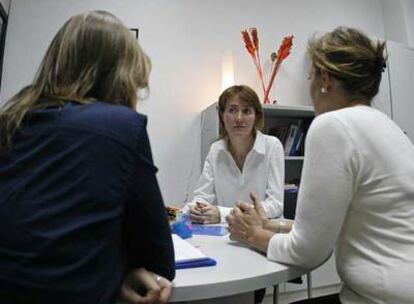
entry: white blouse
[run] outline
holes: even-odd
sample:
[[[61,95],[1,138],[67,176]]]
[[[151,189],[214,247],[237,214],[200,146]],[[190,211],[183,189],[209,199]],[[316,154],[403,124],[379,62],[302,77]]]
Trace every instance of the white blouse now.
[[[195,190],[192,202],[188,204],[184,207],[184,212],[198,201],[213,204],[219,207],[221,218],[221,222],[225,222],[225,218],[230,212],[237,201],[251,202],[248,194],[252,191],[256,193],[262,202],[266,215],[270,218],[281,217],[283,208],[284,180],[284,152],[283,147],[279,140],[275,137],[264,134],[258,131],[256,137],[253,147],[247,155],[242,172],[238,167],[229,151],[228,152],[226,141],[223,139],[213,143],[208,154],[204,164],[203,170]]]
[[[312,268],[323,262],[336,245],[336,263],[339,276],[344,282],[341,294],[341,303],[413,303],[414,295],[414,286],[411,279],[414,273],[414,147],[408,138],[394,122],[378,110],[365,106],[356,106],[326,113],[316,117],[310,128],[306,139],[304,164],[297,206],[295,223],[290,234],[276,234],[269,243],[267,254],[268,258],[275,261]]]

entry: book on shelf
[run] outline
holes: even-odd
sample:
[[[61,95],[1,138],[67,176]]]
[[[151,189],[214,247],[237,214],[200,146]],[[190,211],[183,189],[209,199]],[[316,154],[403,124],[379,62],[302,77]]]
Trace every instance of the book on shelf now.
[[[297,184],[291,183],[289,183],[284,185],[284,191],[287,192],[298,192],[298,188],[299,188]]]
[[[304,130],[303,121],[301,120],[300,119],[297,125],[296,131],[294,136],[293,143],[290,148],[288,156],[296,156],[299,154],[301,141],[303,140]]]
[[[305,139],[305,135],[306,131],[309,126],[308,122],[303,119],[294,119],[287,122],[283,122],[279,125],[274,126],[268,129],[267,128],[267,133],[278,138],[282,144],[284,148],[284,152],[285,156],[296,156],[303,155],[303,144]]]
[[[294,219],[295,218],[297,198],[299,190],[299,186],[298,186],[300,182],[298,178],[294,180],[289,181],[285,184],[284,197],[284,201],[283,214],[284,218],[290,219]]]
[[[284,144],[284,151],[286,156],[289,156],[293,145],[294,145],[294,140],[297,132],[298,126],[295,124],[291,124],[289,128],[288,137],[287,135],[286,141]]]
[[[207,256],[200,250],[192,245],[188,242],[177,235],[176,234],[172,234],[175,256],[175,269],[193,268],[200,267],[212,266],[216,265],[216,261],[213,259]]]
[[[268,134],[274,136],[278,138],[283,145],[285,144],[287,134],[289,130],[289,126],[284,125],[282,126],[276,126],[269,129]]]

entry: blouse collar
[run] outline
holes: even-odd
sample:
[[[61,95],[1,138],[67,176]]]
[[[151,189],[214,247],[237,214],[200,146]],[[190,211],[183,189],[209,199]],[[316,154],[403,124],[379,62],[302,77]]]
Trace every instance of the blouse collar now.
[[[256,136],[254,144],[252,148],[254,151],[260,154],[265,154],[265,136],[262,132],[258,131],[256,131]],[[228,151],[227,147],[227,143],[225,139],[221,139],[218,144],[218,148],[219,150]]]

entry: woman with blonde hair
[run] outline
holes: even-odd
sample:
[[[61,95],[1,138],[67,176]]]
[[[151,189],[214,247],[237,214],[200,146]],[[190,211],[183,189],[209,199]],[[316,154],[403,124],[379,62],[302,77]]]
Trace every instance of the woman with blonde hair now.
[[[241,203],[228,218],[232,238],[251,245],[267,253],[268,259],[312,269],[324,261],[335,246],[337,271],[343,282],[340,298],[312,299],[309,303],[409,303],[413,301],[414,291],[408,278],[414,273],[414,146],[400,128],[386,115],[371,107],[371,101],[378,91],[382,73],[385,67],[384,43],[371,41],[367,36],[355,29],[340,27],[320,37],[309,40],[308,51],[312,64],[310,92],[317,116],[309,129],[306,140],[304,165],[298,198],[295,222],[291,231],[285,234],[277,233],[268,227],[279,227],[270,223],[263,217],[260,203],[254,198],[255,210]]]
[[[147,88],[151,62],[128,29],[112,14],[102,11],[94,11],[74,16],[63,25],[51,42],[32,84],[23,89],[0,108],[0,298],[3,303],[114,303],[118,297],[131,303],[165,303],[171,291],[171,281],[174,277],[174,255],[170,232],[162,199],[155,174],[157,170],[153,163],[146,127],[146,117],[136,112],[137,90]]]

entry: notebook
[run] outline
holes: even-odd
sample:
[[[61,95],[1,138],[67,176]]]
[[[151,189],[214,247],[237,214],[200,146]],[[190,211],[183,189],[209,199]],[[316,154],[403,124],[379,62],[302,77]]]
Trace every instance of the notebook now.
[[[172,234],[173,241],[175,254],[175,268],[178,269],[190,268],[201,267],[212,266],[216,265],[216,261],[206,256],[205,254],[185,240],[184,240],[177,235],[176,234]]]

